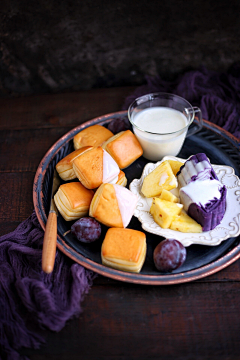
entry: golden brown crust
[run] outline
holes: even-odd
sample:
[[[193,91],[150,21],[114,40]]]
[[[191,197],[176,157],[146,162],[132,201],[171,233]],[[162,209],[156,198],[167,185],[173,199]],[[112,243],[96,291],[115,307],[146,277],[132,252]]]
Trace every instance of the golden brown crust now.
[[[73,148],[78,149],[85,146],[92,146],[96,147],[101,145],[102,143],[108,139],[113,136],[113,133],[109,130],[103,126],[97,124],[84,129],[74,136],[73,142],[75,147]]]
[[[95,193],[91,203],[89,211],[89,215],[93,217],[100,222],[110,227],[123,227],[122,219],[114,187],[112,184],[102,184]]]
[[[91,201],[93,196],[93,191],[90,190],[85,188],[81,183],[77,182],[73,182],[71,183],[67,183],[60,186],[61,189],[64,193],[69,202],[72,209],[76,209],[83,206],[90,206]]]
[[[114,228],[110,228],[107,232],[101,248],[101,255],[103,264],[112,267],[125,271],[138,272],[140,271],[145,260],[146,254],[146,235],[142,232],[136,230],[128,229]]]
[[[88,214],[90,205],[94,194],[94,192],[85,188],[81,183],[77,182],[62,184],[55,195],[54,198],[55,203],[59,211],[63,217],[66,221],[75,220],[79,218]]]
[[[127,184],[127,179],[124,172],[121,170],[120,171],[118,177],[118,179],[116,183],[117,184],[125,187]]]
[[[144,153],[141,146],[134,134],[129,130],[117,134],[111,138],[104,144],[103,143],[103,148],[106,149],[113,158],[117,163],[120,169],[124,169],[130,165]]]
[[[86,146],[72,152],[58,162],[56,166],[56,169],[60,177],[64,180],[71,180],[77,177],[73,169],[73,165],[72,164],[75,158],[76,158],[85,152],[93,148],[92,146]]]
[[[88,151],[76,158],[73,162],[73,169],[80,182],[88,189],[93,189],[98,187],[101,185],[103,176],[103,149],[99,146]]]

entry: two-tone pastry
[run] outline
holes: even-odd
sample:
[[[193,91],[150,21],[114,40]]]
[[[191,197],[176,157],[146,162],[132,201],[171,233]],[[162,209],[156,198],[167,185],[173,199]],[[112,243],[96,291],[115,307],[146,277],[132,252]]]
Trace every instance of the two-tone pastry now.
[[[107,232],[104,240],[102,245],[101,252],[102,261],[103,265],[124,271],[133,272],[139,273],[144,263],[146,256],[146,251],[147,247],[146,242],[146,235],[142,232],[136,230],[119,228],[110,228]]]
[[[76,134],[73,139],[74,147],[76,149],[87,146],[92,146],[96,147],[102,145],[102,143],[109,139],[109,138],[113,136],[113,133],[108,129],[103,126],[97,124],[88,127]]]
[[[73,162],[73,169],[80,182],[88,189],[94,189],[98,187],[103,183],[117,182],[120,170],[117,164],[114,160],[103,148],[99,146],[88,151],[76,158]]]
[[[66,181],[75,179],[77,177],[73,169],[73,161],[79,156],[85,152],[93,148],[90,146],[86,146],[72,152],[58,162],[56,166],[56,169],[59,175],[62,179]]]
[[[68,221],[76,220],[84,216],[88,215],[89,209],[94,193],[92,190],[87,189],[79,182],[72,182],[70,183],[62,184],[58,189],[54,197],[54,201],[58,210],[64,219]]]
[[[205,153],[200,153],[190,157],[180,169],[177,175],[178,181],[180,188],[179,195],[185,211],[195,220],[201,225],[204,231],[208,231],[214,229],[221,221],[225,213],[226,207],[226,195],[227,191],[225,186],[221,184]]]
[[[105,142],[104,142],[102,146],[113,158],[117,163],[120,169],[123,169],[129,166],[143,154],[142,148],[139,142],[135,136],[130,130],[126,130],[119,133],[110,138]]]
[[[127,227],[131,219],[137,204],[137,196],[127,189],[126,188],[116,184],[111,184],[102,184],[97,190],[93,197],[89,211],[89,215],[93,217],[100,222],[109,227],[116,227],[123,228]]]

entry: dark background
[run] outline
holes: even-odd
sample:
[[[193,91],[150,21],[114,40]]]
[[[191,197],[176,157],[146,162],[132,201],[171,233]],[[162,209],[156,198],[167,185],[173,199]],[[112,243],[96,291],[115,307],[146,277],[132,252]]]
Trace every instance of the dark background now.
[[[170,80],[189,69],[196,69],[203,66],[210,70],[221,72],[227,71],[232,65],[240,60],[240,24],[240,0],[197,1],[171,0],[148,1],[80,0],[44,0],[36,2],[24,0],[4,1],[0,2],[0,97],[81,90],[94,88],[130,85],[139,85],[145,82],[145,75],[160,75],[163,79]]]

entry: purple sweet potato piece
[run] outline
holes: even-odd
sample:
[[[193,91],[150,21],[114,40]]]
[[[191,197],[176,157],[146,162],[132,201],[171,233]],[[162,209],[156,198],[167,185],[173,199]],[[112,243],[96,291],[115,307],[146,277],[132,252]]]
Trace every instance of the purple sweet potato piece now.
[[[203,227],[203,231],[208,231],[213,229],[218,225],[219,225],[224,216],[226,208],[226,195],[227,191],[225,186],[223,186],[220,190],[221,194],[221,198],[219,200],[217,199],[213,199],[209,201],[209,203],[204,206],[193,203],[189,206],[188,211],[188,215],[194,219],[196,221]]]
[[[190,203],[190,205],[184,201],[187,213],[203,227],[203,231],[208,231],[214,229],[221,221],[225,213],[226,207],[226,196],[227,190],[225,186],[221,186],[220,190],[221,195],[219,199],[215,198],[210,199],[205,205],[198,204],[201,202],[201,199],[197,199],[200,201]],[[205,153],[200,153],[190,157],[180,169],[177,175],[180,187],[184,193],[185,186],[187,190],[187,185],[193,182],[199,182],[205,180],[209,181],[214,180],[219,180],[207,157]],[[188,202],[191,198],[188,197]]]
[[[218,180],[217,176],[209,161],[205,153],[198,153],[200,154],[193,155],[188,159],[180,169],[177,174],[178,180],[181,187],[187,185],[189,182],[199,180],[214,179]]]

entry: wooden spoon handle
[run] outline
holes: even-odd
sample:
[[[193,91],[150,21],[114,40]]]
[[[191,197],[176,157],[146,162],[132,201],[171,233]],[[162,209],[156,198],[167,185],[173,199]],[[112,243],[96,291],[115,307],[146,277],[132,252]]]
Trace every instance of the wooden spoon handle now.
[[[44,238],[43,242],[42,261],[42,270],[46,273],[50,273],[53,271],[55,259],[56,252],[57,236],[57,216],[55,212],[50,212],[48,218],[46,226]]]

